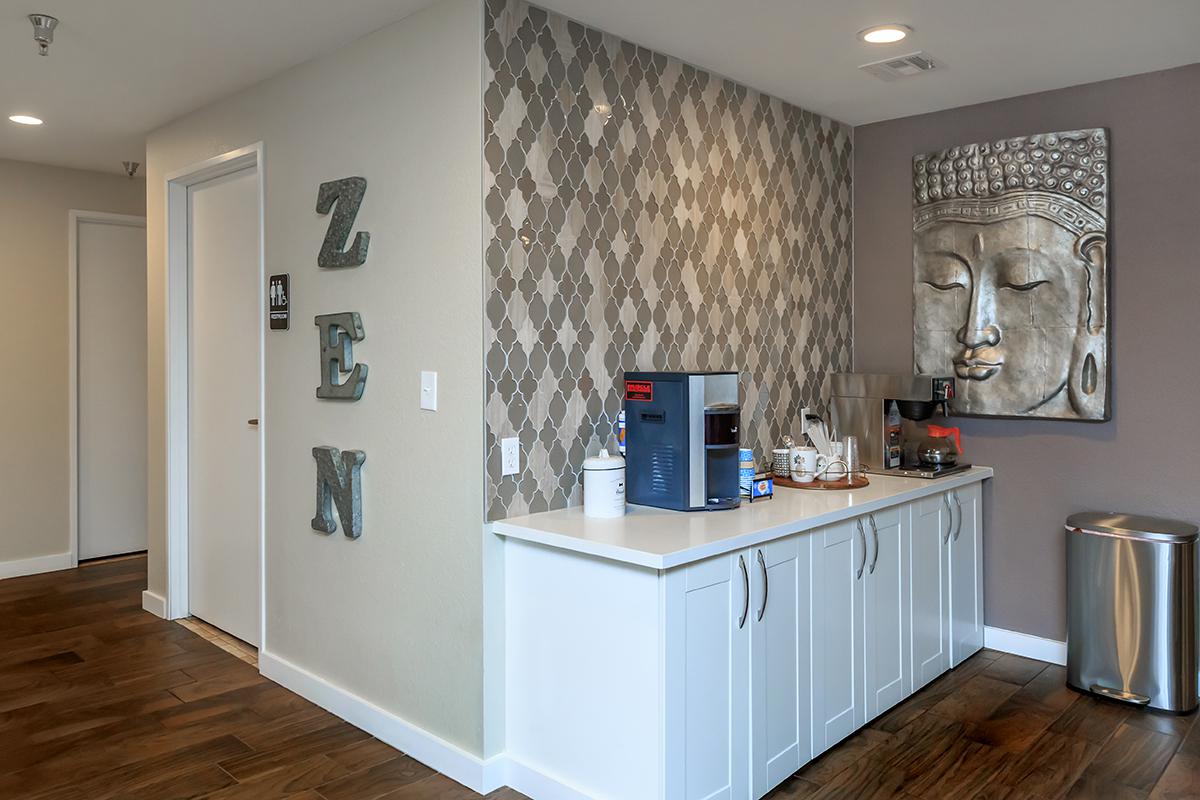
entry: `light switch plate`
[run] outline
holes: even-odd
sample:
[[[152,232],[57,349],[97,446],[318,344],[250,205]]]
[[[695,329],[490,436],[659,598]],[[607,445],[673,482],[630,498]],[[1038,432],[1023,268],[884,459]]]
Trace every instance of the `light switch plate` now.
[[[437,411],[437,373],[433,371],[422,371],[421,376],[420,399],[420,408],[424,410]]]
[[[520,469],[520,450],[518,437],[509,437],[501,440],[502,474],[504,476],[517,474]]]

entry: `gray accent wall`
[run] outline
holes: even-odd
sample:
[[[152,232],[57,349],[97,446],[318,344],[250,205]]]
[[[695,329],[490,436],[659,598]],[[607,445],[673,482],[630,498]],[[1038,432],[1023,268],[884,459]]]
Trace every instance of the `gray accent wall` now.
[[[622,401],[620,379],[624,370],[740,370],[744,402],[743,439],[760,457],[788,431],[798,431],[801,407],[819,404],[826,373],[846,369],[850,363],[851,128],[673,59],[516,0],[485,0],[484,95],[485,315],[487,494],[489,520],[578,503],[581,461],[609,443]],[[519,435],[523,457],[519,475],[501,476],[500,439]]]
[[[1111,135],[1110,247],[1113,419],[1107,423],[982,419],[959,419],[968,460],[995,467],[996,476],[985,491],[985,596],[987,625],[1059,640],[1065,639],[1065,544],[1062,524],[1069,513],[1084,509],[1117,510],[1200,521],[1200,466],[1200,358],[1195,349],[1200,283],[1197,243],[1200,226],[1200,64],[858,127],[854,131],[855,370],[906,371],[912,367],[912,209],[911,204],[912,156],[958,144],[1060,130],[1106,127]]]

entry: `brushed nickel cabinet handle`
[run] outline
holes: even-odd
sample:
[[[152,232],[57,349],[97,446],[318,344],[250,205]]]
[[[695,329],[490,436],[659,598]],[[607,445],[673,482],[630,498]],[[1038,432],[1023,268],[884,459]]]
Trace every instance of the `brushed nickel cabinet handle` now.
[[[944,544],[949,544],[950,540],[950,536],[953,528],[953,510],[950,504],[949,494],[943,494],[943,502],[948,514],[948,521],[944,538]]]
[[[870,525],[872,532],[874,543],[874,556],[871,562],[869,573],[873,574],[877,564],[879,556],[879,541],[877,525],[873,513],[869,518]]]
[[[866,565],[867,557],[867,542],[861,519],[857,519],[857,532],[861,538],[862,546],[862,557],[861,562],[856,572],[856,580],[861,579]]]
[[[760,548],[757,552],[757,558],[763,577],[763,596],[761,606],[757,614],[757,621],[761,622],[763,618],[767,604],[769,592],[769,581],[767,569],[764,557],[763,552]]]
[[[963,512],[960,499],[956,491],[953,492],[954,499],[958,512],[958,523],[953,537],[954,541],[957,541],[961,533],[963,522]]]
[[[749,612],[750,593],[748,571],[743,555],[739,555],[739,564],[742,574],[744,586],[744,605],[738,627],[740,629],[744,627]]]

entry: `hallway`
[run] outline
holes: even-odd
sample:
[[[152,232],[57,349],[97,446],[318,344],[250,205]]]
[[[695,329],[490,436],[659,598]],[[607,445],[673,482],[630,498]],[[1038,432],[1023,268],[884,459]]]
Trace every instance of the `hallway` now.
[[[140,594],[146,583],[144,556],[0,582],[0,797],[27,800],[181,800],[185,798],[290,798],[294,800],[413,800],[471,798],[477,795],[259,675],[256,669],[181,626],[142,611]],[[502,789],[491,796],[496,800],[514,800],[521,795]]]

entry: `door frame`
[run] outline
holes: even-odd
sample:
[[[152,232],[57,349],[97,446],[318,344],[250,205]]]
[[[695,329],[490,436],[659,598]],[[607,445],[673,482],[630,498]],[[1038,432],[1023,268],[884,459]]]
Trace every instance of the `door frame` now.
[[[253,341],[259,353],[258,400],[258,459],[259,503],[258,528],[259,578],[258,606],[260,651],[266,648],[265,605],[266,570],[265,565],[265,335],[265,189],[262,141],[167,173],[164,179],[164,193],[166,229],[165,244],[166,414],[166,619],[189,617],[189,423],[191,318],[189,257],[191,232],[188,190],[193,186],[253,167],[257,169],[259,234],[257,307],[258,332]]]
[[[79,564],[79,436],[78,333],[79,297],[78,232],[81,224],[87,223],[146,228],[146,217],[73,209],[68,211],[68,263],[67,267],[68,297],[68,395],[69,531],[69,556],[71,569]]]

